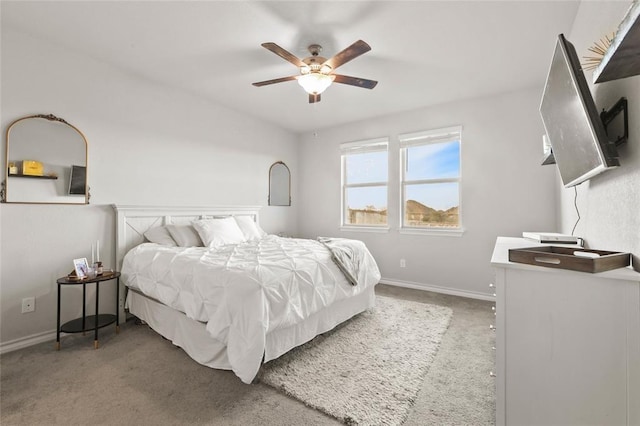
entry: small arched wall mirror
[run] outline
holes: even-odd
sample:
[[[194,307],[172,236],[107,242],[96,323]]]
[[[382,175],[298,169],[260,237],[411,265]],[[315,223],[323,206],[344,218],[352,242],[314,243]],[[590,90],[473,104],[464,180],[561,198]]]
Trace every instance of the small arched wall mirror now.
[[[8,203],[44,203],[67,204],[89,204],[89,188],[87,184],[87,165],[88,151],[87,140],[81,131],[61,118],[50,115],[32,115],[15,120],[6,130],[6,166],[2,201]]]
[[[269,172],[269,195],[268,202],[270,206],[291,206],[291,201],[290,188],[291,184],[290,177],[290,171],[284,162],[278,161],[271,166]]]

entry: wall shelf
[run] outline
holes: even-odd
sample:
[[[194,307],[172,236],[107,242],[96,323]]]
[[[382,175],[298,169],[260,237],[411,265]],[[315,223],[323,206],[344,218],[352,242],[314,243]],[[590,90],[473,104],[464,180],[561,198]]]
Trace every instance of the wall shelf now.
[[[15,174],[9,174],[8,176],[13,178],[14,177],[26,178],[45,179],[54,180],[58,179],[58,176],[53,176],[41,175],[43,176],[35,175]]]
[[[602,61],[594,71],[593,76],[593,82],[598,83],[639,75],[640,75],[640,3],[636,0],[632,4],[620,25],[612,43],[605,54]]]

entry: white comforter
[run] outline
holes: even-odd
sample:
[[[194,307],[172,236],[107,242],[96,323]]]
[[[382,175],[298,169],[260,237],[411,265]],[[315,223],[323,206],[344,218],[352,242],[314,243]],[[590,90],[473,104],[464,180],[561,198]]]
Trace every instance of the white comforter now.
[[[150,243],[141,244],[130,251],[124,259],[122,275],[126,285],[184,313],[190,318],[206,323],[206,329],[211,336],[227,345],[227,354],[233,371],[244,383],[250,383],[259,370],[265,348],[266,333],[296,324],[334,302],[361,293],[366,288],[377,284],[381,276],[375,261],[364,244],[360,243],[364,254],[362,264],[357,277],[358,285],[352,286],[332,261],[330,252],[322,243],[312,240],[284,238],[269,235],[260,240],[212,249],[204,247],[171,247]]]

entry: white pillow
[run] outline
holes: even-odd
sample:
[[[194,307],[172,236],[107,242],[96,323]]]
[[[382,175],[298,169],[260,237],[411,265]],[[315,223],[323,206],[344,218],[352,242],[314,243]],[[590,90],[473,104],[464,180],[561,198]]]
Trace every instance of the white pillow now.
[[[213,248],[227,244],[236,244],[244,242],[245,240],[244,236],[237,223],[232,216],[227,218],[217,219],[205,219],[192,222],[193,226],[198,233],[205,246]]]
[[[190,225],[167,225],[167,228],[171,236],[175,241],[178,246],[183,247],[202,247],[203,243],[195,229]]]
[[[235,219],[239,227],[243,234],[246,241],[251,241],[260,239],[266,234],[252,218],[248,216],[236,216]]]
[[[155,227],[150,229],[144,233],[144,237],[150,242],[169,246],[176,246],[176,242],[171,236],[166,226],[161,226],[159,227]]]

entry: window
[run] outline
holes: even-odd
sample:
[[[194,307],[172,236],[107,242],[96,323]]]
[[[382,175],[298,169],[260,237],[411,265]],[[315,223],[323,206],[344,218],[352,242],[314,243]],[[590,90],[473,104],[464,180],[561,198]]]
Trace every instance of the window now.
[[[342,174],[342,225],[349,226],[378,227],[386,227],[388,223],[387,218],[388,157],[388,138],[379,139],[341,144]]]
[[[401,154],[401,227],[406,230],[415,229],[426,230],[461,230],[460,200],[461,166],[461,127],[448,128],[409,134],[399,135]]]

